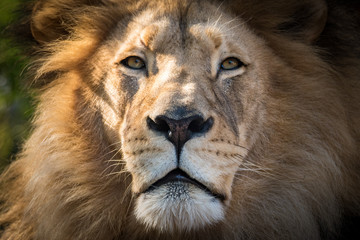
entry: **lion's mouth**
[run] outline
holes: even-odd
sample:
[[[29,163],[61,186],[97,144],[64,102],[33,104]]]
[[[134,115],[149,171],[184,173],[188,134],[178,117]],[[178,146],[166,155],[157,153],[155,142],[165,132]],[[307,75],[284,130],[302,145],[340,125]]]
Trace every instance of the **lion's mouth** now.
[[[225,198],[226,197],[222,194],[216,193],[212,191],[207,187],[206,186],[195,179],[191,178],[188,174],[181,170],[181,169],[178,168],[170,172],[164,177],[160,179],[150,186],[145,192],[149,192],[160,187],[160,186],[164,185],[168,183],[178,182],[182,182],[191,184],[201,189],[208,194],[224,202]]]

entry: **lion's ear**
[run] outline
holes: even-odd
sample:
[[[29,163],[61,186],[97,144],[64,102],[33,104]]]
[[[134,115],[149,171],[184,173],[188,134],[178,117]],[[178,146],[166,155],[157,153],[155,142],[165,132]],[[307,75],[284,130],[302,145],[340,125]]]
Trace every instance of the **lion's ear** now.
[[[31,19],[31,30],[32,34],[36,41],[40,43],[44,43],[52,41],[63,37],[69,34],[69,31],[74,22],[77,17],[72,15],[76,12],[75,9],[79,9],[86,6],[97,5],[101,3],[101,0],[38,0],[33,9]]]
[[[245,0],[240,0],[234,8],[237,9],[238,13],[241,17],[245,17],[249,24],[255,25],[255,29],[258,29],[263,32],[269,32],[269,31],[288,36],[295,39],[299,39],[306,42],[311,43],[319,37],[325,26],[327,19],[327,5],[325,0],[253,0],[249,1]]]
[[[322,32],[325,26],[327,19],[327,6],[324,0],[311,0],[310,2],[304,1],[300,1],[296,4],[294,9],[290,9],[288,13],[288,20],[278,25],[277,29],[283,33],[288,34],[297,38],[301,38],[307,42],[310,43],[317,39]]]
[[[53,1],[38,1],[33,8],[33,12],[31,18],[31,30],[32,34],[36,41],[40,43],[48,42],[59,38],[67,34],[66,30],[62,26],[63,22],[63,18],[60,14],[64,12],[59,9],[57,4]]]

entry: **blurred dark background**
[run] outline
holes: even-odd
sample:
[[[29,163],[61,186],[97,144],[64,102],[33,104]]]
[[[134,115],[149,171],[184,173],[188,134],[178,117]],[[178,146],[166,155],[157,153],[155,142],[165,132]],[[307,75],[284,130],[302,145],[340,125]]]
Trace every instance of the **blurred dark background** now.
[[[21,148],[22,144],[29,134],[30,130],[30,123],[34,110],[33,105],[34,94],[27,89],[24,74],[28,61],[19,45],[15,45],[13,40],[7,37],[9,23],[16,21],[20,18],[20,14],[15,10],[21,8],[25,4],[26,0],[0,0],[0,172],[13,160]]]

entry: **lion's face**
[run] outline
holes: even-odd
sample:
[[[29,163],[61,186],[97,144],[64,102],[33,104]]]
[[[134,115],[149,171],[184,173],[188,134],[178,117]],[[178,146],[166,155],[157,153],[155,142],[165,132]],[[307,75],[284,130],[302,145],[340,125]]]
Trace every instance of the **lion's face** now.
[[[266,50],[262,50],[262,41],[243,26],[243,21],[224,16],[219,10],[209,4],[198,6],[194,4],[188,10],[189,23],[187,19],[179,23],[176,18],[176,12],[163,16],[152,10],[144,11],[130,22],[126,30],[126,37],[121,38],[121,34],[116,34],[107,43],[111,52],[102,55],[113,56],[109,61],[109,70],[104,78],[104,87],[108,94],[108,99],[102,102],[103,115],[111,136],[121,136],[119,147],[126,165],[126,170],[130,172],[133,178],[131,189],[136,198],[135,214],[138,220],[151,227],[167,231],[177,229],[181,230],[195,228],[223,219],[226,207],[232,198],[232,185],[238,169],[247,153],[254,135],[248,125],[260,124],[263,113],[258,106],[263,100],[264,76],[259,74],[258,68],[262,68],[262,62],[257,62],[257,58],[263,58]],[[117,106],[122,106],[120,113],[114,113],[107,101]],[[239,31],[233,32],[234,27]]]

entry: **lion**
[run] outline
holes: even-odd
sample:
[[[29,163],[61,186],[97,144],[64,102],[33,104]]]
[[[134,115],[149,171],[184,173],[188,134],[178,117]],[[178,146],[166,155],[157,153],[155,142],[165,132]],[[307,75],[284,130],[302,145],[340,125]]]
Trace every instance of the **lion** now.
[[[173,239],[335,239],[352,236],[360,211],[360,32],[356,4],[317,0],[196,0],[152,0],[37,0],[25,25],[34,40],[33,60],[29,71],[33,73],[33,84],[40,93],[32,133],[17,158],[1,176],[0,238],[29,240],[100,239]]]

